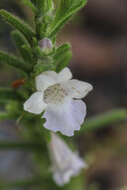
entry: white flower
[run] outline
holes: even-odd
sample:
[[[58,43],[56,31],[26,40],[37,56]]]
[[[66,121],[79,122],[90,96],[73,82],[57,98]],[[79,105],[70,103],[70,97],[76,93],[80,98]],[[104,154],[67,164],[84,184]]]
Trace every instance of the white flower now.
[[[44,115],[42,117],[46,118],[46,123],[45,121],[44,127],[54,132],[60,131],[61,133],[65,135],[70,136],[74,135],[74,131],[80,129],[80,125],[83,123],[86,113],[86,106],[84,102],[80,100],[76,100],[74,99],[79,99],[85,97],[88,93],[88,92],[92,90],[92,86],[88,83],[73,79],[71,80],[72,76],[71,72],[69,68],[65,68],[59,73],[57,73],[53,71],[48,71],[44,72],[38,76],[36,78],[36,84],[37,92],[33,93],[31,97],[24,103],[24,110],[35,114],[39,114],[45,111]]]
[[[77,153],[72,152],[67,145],[60,137],[55,134],[52,133],[51,138],[51,140],[49,146],[49,150],[52,163],[52,167],[51,169],[53,174],[53,178],[56,183],[57,184],[61,186],[69,182],[71,177],[76,176],[77,176],[82,168],[86,168],[87,166],[87,165],[77,154]]]

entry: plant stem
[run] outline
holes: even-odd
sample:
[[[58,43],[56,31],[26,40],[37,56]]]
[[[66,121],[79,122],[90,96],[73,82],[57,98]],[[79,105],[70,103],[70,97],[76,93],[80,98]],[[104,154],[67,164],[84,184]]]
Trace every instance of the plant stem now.
[[[127,110],[123,109],[116,109],[118,110],[113,110],[109,112],[102,114],[98,116],[96,116],[90,119],[86,120],[82,126],[80,132],[79,131],[80,135],[82,132],[93,130],[95,129],[104,127],[108,125],[115,124],[119,122],[124,121],[127,119]]]

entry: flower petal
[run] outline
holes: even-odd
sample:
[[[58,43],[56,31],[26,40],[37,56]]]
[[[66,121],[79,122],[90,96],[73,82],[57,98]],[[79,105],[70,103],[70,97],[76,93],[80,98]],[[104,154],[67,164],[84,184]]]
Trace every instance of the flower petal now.
[[[80,99],[84,97],[93,89],[92,85],[86,82],[81,81],[73,79],[74,80],[70,80],[64,83],[62,83],[63,88],[66,89],[66,90],[68,94],[68,96],[73,97],[71,98],[76,98]]]
[[[24,110],[35,114],[39,114],[45,109],[47,105],[43,102],[43,93],[41,92],[36,92],[33,94],[32,95],[24,104]]]
[[[86,168],[89,166],[77,155],[76,154],[76,153],[71,152],[71,154],[69,156],[68,160],[66,160],[62,159],[61,165],[63,165],[64,163],[65,168],[60,169],[56,167],[56,168],[53,172],[53,177],[55,182],[60,186],[62,186],[70,182],[71,177],[76,176],[80,173],[81,169]],[[62,146],[61,149],[62,151]]]
[[[67,171],[61,172],[59,170],[57,173],[57,171],[53,173],[53,178],[57,185],[58,184],[60,186],[62,186],[68,183],[69,183],[70,179],[73,175],[73,171],[71,170]]]
[[[72,115],[75,121],[75,123],[78,123],[79,125],[80,126],[83,122],[87,112],[86,111],[86,104],[81,100],[72,100],[72,104],[71,109]],[[80,127],[79,128],[80,130]]]
[[[43,91],[50,86],[55,84],[56,82],[57,84],[57,76],[58,74],[56,72],[52,71],[48,71],[44,72],[36,77],[35,81],[36,83],[36,87],[38,91]]]
[[[69,68],[67,67],[63,69],[58,75],[58,81],[61,82],[69,80],[72,78],[72,74]]]
[[[79,173],[81,169],[86,167],[87,165],[79,156],[77,153],[73,152],[72,151],[64,141],[57,135],[53,133],[52,132],[51,138],[51,142],[50,140],[49,147],[50,155],[52,163],[52,169],[54,181],[59,185],[61,186],[69,182],[71,177],[74,176],[75,176]]]
[[[71,100],[66,103],[56,107],[57,106],[48,106],[46,111],[43,116],[45,119],[46,117],[46,123],[45,121],[44,127],[54,132],[60,131],[63,134],[67,136],[73,136],[75,130],[79,130],[80,128],[80,126],[83,122],[84,118],[86,114],[86,106],[84,102],[80,100]]]

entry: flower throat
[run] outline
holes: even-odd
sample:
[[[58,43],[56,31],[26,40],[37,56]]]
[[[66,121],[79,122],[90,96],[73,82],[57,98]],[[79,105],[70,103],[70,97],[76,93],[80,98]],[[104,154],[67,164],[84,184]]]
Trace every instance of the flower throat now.
[[[60,84],[56,84],[54,85],[53,85],[47,88],[44,92],[44,102],[48,104],[48,103],[53,104],[58,104],[63,102],[65,97],[67,96],[67,92],[64,90]]]

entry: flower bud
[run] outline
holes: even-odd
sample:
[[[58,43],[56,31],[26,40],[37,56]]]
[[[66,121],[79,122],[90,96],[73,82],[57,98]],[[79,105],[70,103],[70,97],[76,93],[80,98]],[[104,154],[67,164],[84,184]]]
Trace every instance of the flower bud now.
[[[51,51],[53,47],[52,41],[50,39],[46,38],[42,39],[39,43],[39,45],[43,52],[47,53],[51,52]]]

